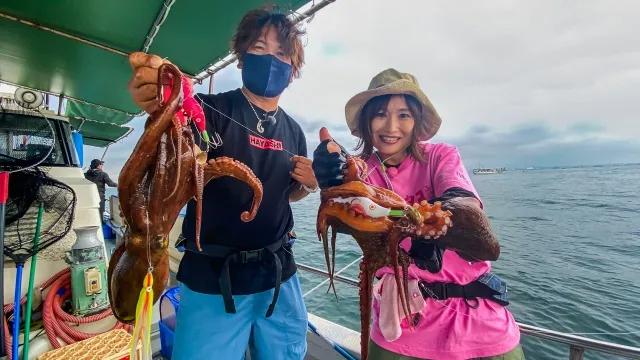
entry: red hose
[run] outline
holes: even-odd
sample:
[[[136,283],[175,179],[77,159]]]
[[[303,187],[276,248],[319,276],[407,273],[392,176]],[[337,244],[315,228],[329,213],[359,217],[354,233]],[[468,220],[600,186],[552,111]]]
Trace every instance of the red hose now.
[[[62,346],[58,340],[58,337],[68,344],[87,339],[99,334],[88,333],[80,331],[71,327],[68,323],[77,325],[90,323],[104,319],[112,315],[112,311],[110,308],[94,315],[83,317],[74,316],[65,312],[61,306],[67,299],[71,297],[70,278],[70,269],[68,268],[56,274],[40,286],[41,291],[50,286],[49,290],[43,304],[43,320],[46,333],[51,345],[55,348],[59,348]],[[5,345],[7,349],[11,348],[11,337],[8,328],[7,321],[5,321]],[[123,328],[130,332],[131,326],[117,321],[112,329]],[[7,304],[3,306],[4,314],[10,313],[13,309],[13,304]],[[23,305],[26,301],[26,296],[20,300]],[[8,351],[8,359],[11,360],[11,353]]]

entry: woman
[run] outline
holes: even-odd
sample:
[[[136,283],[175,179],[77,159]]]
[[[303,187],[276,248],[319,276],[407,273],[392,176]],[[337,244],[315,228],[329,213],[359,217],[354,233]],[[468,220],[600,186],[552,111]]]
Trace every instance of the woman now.
[[[411,309],[414,325],[410,326],[398,310],[393,271],[390,267],[379,269],[376,275],[380,280],[374,289],[373,318],[368,359],[525,359],[519,343],[520,333],[513,317],[506,307],[506,286],[492,273],[489,260],[496,260],[499,254],[499,246],[482,210],[482,203],[462,163],[459,151],[452,145],[427,143],[439,129],[441,120],[433,106],[412,75],[388,69],[373,77],[368,90],[353,96],[346,105],[346,120],[352,134],[359,138],[360,155],[367,163],[369,170],[366,182],[395,191],[411,204],[425,200],[432,202],[438,200],[453,213],[454,227],[444,236],[436,240],[424,239],[405,239],[401,246],[413,258],[409,270],[410,293],[424,295],[411,301]],[[338,154],[329,150],[336,147],[331,140],[324,140],[315,150],[313,168],[321,188],[342,184],[345,153]]]

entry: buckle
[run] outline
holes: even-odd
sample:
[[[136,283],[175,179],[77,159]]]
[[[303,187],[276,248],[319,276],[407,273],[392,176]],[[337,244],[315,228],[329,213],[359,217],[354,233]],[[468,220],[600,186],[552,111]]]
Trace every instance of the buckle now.
[[[262,258],[262,249],[261,249],[256,250],[240,251],[239,254],[240,262],[244,264],[250,262],[260,261]]]

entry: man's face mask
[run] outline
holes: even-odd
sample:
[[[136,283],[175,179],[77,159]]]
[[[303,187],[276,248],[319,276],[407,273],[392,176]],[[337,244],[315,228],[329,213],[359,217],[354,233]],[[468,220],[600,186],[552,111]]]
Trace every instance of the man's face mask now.
[[[245,87],[254,94],[259,96],[271,98],[279,96],[289,84],[292,72],[292,66],[280,60],[271,54],[259,55],[250,53],[246,53],[243,58],[242,73],[242,79]]]

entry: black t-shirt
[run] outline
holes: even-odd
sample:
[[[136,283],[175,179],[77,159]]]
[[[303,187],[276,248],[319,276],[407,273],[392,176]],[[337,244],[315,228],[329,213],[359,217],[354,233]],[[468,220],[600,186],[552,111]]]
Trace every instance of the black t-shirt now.
[[[297,187],[297,182],[291,178],[292,156],[286,151],[303,156],[307,155],[306,141],[303,131],[297,123],[281,109],[277,111],[275,124],[263,123],[264,133],[256,132],[257,118],[241,91],[237,90],[213,95],[197,94],[196,99],[204,101],[203,107],[206,118],[207,130],[211,138],[218,132],[224,145],[209,151],[208,158],[228,156],[247,164],[263,184],[263,198],[255,219],[246,223],[241,221],[240,214],[250,208],[254,194],[246,184],[228,176],[212,180],[204,187],[201,234],[201,244],[215,244],[234,247],[244,250],[260,249],[281,239],[293,228],[293,217],[289,201],[289,193]],[[176,278],[191,289],[200,293],[220,294],[218,279],[224,259],[211,257],[186,250]],[[272,257],[267,256],[260,262],[251,262],[244,264],[230,263],[232,294],[252,294],[270,289],[275,286],[275,273]],[[187,242],[195,242],[195,200],[188,203],[182,231]],[[296,272],[295,262],[289,247],[276,252],[282,263],[282,282],[286,280]],[[258,116],[264,116],[265,111],[253,105]],[[213,107],[239,123],[238,124],[208,107]]]

